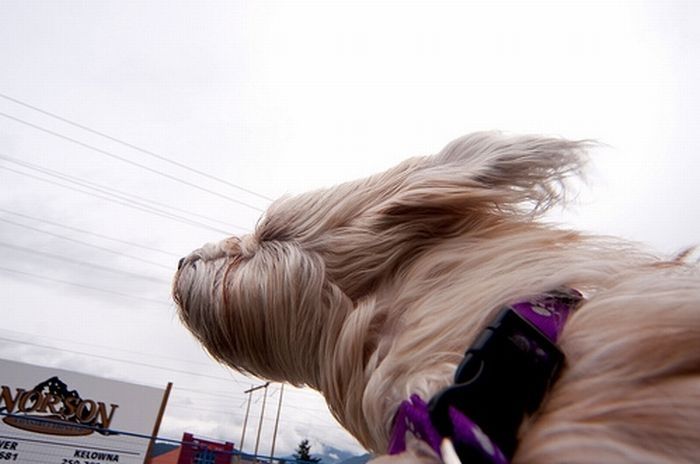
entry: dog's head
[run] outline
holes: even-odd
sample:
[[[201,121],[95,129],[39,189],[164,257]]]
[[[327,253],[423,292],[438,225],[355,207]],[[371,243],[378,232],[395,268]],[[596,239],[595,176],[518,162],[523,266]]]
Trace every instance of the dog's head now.
[[[367,426],[360,404],[372,369],[366,366],[378,363],[392,348],[392,335],[401,316],[394,303],[407,296],[392,293],[396,283],[410,278],[412,265],[435,267],[435,277],[447,271],[440,258],[419,261],[446,239],[468,242],[519,228],[562,198],[562,179],[581,168],[583,144],[552,138],[530,137],[507,137],[489,132],[458,138],[437,155],[410,159],[381,174],[328,189],[279,200],[272,205],[251,234],[205,246],[184,258],[176,275],[173,291],[181,319],[216,359],[240,371],[268,379],[310,386],[323,392],[337,418],[367,446],[382,442],[377,431],[368,439]],[[373,427],[382,430],[392,404],[385,402]],[[450,322],[439,320],[439,294],[431,305],[433,327]],[[431,386],[443,380],[442,372],[432,375]],[[397,392],[407,386],[397,384]]]
[[[174,296],[182,320],[216,359],[244,372],[274,380],[319,386],[319,365],[329,356],[343,320],[355,305],[422,252],[447,236],[487,234],[500,224],[529,220],[562,198],[562,180],[581,167],[583,143],[543,137],[504,136],[496,133],[477,133],[452,141],[438,155],[410,159],[383,173],[323,190],[276,201],[269,209],[252,234],[204,246],[182,260],[174,282]]]
[[[181,261],[175,280],[173,293],[182,321],[216,359],[238,370],[269,379],[319,387],[318,360],[324,357],[332,343],[334,320],[339,319],[332,314],[350,306],[350,300],[327,280],[323,261],[319,255],[305,251],[290,241],[261,240],[254,234],[241,237],[232,237],[216,244],[209,244],[195,251]]]

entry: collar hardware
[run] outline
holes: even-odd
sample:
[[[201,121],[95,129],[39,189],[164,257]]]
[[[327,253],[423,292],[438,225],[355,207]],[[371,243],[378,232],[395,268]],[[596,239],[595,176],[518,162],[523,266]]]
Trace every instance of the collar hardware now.
[[[415,436],[429,444],[437,454],[441,456],[441,442],[448,440],[462,463],[493,464],[507,464],[517,448],[517,433],[524,417],[538,410],[545,395],[559,374],[565,361],[564,353],[555,345],[569,315],[584,299],[581,293],[571,288],[559,288],[504,307],[467,350],[455,373],[453,384],[439,392],[427,404],[416,394],[401,404],[394,418],[389,454],[398,454],[406,449],[405,434],[409,431]]]
[[[508,307],[503,309],[467,351],[455,374],[454,384],[434,396],[428,405],[431,421],[442,437],[452,437],[454,432],[449,410],[454,408],[475,422],[498,446],[506,456],[512,456],[517,444],[517,431],[525,415],[533,413],[539,406],[545,394],[560,371],[564,361],[564,355],[552,341],[513,310]],[[468,450],[460,450],[460,443],[455,442],[455,449],[464,462],[473,462],[475,457],[464,458]]]

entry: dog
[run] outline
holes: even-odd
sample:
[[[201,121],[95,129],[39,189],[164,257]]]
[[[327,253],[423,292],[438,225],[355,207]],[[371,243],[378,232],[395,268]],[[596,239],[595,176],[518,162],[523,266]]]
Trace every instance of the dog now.
[[[564,366],[539,405],[518,424],[513,463],[699,462],[700,458],[700,276],[697,265],[683,258],[663,259],[621,239],[602,237],[552,226],[542,218],[550,208],[565,201],[570,181],[583,173],[593,142],[486,132],[467,135],[450,143],[436,155],[412,158],[383,173],[323,190],[280,199],[270,206],[251,234],[203,246],[182,260],[175,276],[173,294],[182,321],[215,359],[239,371],[270,380],[308,386],[322,393],[336,419],[365,447],[377,455],[376,462],[457,462],[448,447],[442,455],[409,433],[405,450],[392,456],[386,455],[399,407],[415,394],[426,402],[450,385],[465,352],[500,310],[512,302],[558,288],[575,289],[584,298],[568,319],[557,345],[565,357]]]

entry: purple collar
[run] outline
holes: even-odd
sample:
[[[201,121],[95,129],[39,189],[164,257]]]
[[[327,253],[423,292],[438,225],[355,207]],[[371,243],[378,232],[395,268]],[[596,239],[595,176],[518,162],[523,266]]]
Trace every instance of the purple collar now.
[[[570,288],[561,288],[511,304],[503,308],[495,319],[486,327],[466,353],[455,374],[454,384],[441,391],[426,404],[417,394],[402,402],[396,413],[388,453],[394,455],[406,450],[406,431],[424,441],[443,459],[447,459],[444,453],[454,451],[462,463],[507,464],[517,445],[517,431],[525,415],[533,413],[539,406],[544,396],[563,365],[564,357],[556,345],[568,316],[583,300],[581,293]]]

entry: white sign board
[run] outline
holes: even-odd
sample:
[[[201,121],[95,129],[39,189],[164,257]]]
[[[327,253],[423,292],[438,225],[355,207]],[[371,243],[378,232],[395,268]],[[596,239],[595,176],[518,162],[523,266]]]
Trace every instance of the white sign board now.
[[[115,462],[131,464],[143,463],[151,434],[163,399],[164,390],[96,377],[60,369],[35,366],[0,359],[0,463],[85,464],[106,464]]]

